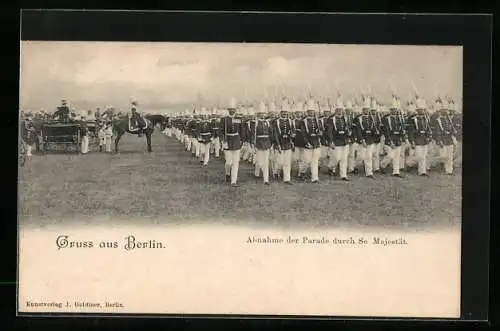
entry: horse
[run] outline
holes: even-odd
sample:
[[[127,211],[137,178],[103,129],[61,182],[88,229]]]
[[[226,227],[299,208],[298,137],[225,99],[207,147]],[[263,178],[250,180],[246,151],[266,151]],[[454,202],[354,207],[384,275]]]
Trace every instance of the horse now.
[[[124,133],[127,133],[135,135],[139,134],[139,130],[130,130],[130,118],[127,114],[118,116],[113,119],[113,130],[116,134],[115,143],[115,152],[118,153],[118,145],[120,140]],[[140,132],[145,134],[147,141],[147,151],[152,153],[151,140],[151,136],[154,131],[154,127],[153,123],[149,119],[145,117],[141,117],[141,119],[147,127]]]
[[[164,131],[167,125],[168,121],[168,117],[163,116],[165,115],[153,114],[155,115],[146,115],[145,118],[151,121],[154,127],[155,126],[159,126],[161,131]]]

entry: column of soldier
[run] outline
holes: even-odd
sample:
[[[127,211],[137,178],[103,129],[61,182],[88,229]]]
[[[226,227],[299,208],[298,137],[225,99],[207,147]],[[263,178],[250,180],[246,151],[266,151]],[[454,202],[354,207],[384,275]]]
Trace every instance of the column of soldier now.
[[[391,105],[384,106],[373,97],[363,96],[356,102],[339,97],[333,105],[328,98],[318,102],[311,98],[302,103],[284,98],[278,108],[274,100],[268,103],[260,102],[256,112],[254,104],[237,105],[234,98],[226,109],[211,108],[211,112],[204,108],[173,114],[164,133],[176,137],[193,156],[200,158],[201,166],[207,166],[211,152],[219,159],[221,150],[224,152],[226,181],[237,187],[239,164],[241,159],[256,166],[254,176],[262,178],[265,185],[269,185],[270,173],[275,181],[282,179],[285,184],[292,184],[291,177],[292,160],[298,160],[298,180],[309,178],[312,183],[319,183],[320,159],[324,159],[330,176],[337,176],[344,181],[349,181],[348,175],[358,173],[361,168],[367,178],[374,178],[374,174],[382,174],[392,165],[392,176],[402,178],[401,172],[413,161],[418,164],[418,175],[427,177],[433,160],[440,165],[443,172],[449,175],[454,174],[454,162],[461,162],[461,116],[451,98],[439,98],[428,108],[424,99],[417,96],[414,100],[407,101],[404,108],[398,96],[393,95]]]

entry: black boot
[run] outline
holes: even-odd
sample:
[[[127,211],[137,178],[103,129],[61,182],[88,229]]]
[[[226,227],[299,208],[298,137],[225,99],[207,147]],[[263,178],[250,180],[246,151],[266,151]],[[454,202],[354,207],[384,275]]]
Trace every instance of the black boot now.
[[[102,145],[100,145],[99,148],[100,152],[102,152]]]

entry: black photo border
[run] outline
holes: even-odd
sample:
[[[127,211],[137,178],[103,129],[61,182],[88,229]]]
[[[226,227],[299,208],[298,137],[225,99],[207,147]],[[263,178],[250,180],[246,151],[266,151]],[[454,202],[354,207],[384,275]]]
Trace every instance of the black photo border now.
[[[21,40],[96,41],[200,42],[328,43],[337,44],[446,45],[463,45],[463,110],[464,120],[462,214],[461,301],[461,320],[474,321],[488,321],[490,224],[491,105],[492,31],[493,20],[491,15],[481,14],[354,14],[272,12],[250,12],[112,11],[26,10],[21,12]],[[241,320],[270,319],[286,320],[292,319],[332,320],[413,321],[435,320],[458,321],[454,319],[420,319],[349,317],[222,315],[161,315],[60,313],[56,314],[38,313],[18,313],[18,320],[37,320],[60,316],[76,318],[85,317],[103,317],[107,320],[117,317],[160,317],[181,318],[184,322],[202,319],[237,319]],[[133,321],[126,318],[126,325]]]

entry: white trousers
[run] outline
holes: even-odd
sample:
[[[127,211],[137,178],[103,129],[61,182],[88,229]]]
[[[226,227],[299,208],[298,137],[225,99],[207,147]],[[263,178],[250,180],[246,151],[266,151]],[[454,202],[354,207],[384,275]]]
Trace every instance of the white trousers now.
[[[281,152],[277,152],[277,167],[278,169],[283,171],[283,179],[285,182],[290,181],[291,177],[291,169],[292,155],[292,151],[291,149],[289,150],[282,150]]]
[[[231,182],[232,184],[236,184],[238,175],[239,164],[240,158],[240,151],[239,149],[237,150],[226,150],[224,151],[225,159],[225,174],[231,176]]]
[[[200,160],[204,162],[202,163],[205,165],[207,165],[209,161],[210,152],[210,148],[211,144],[209,143],[199,143],[200,147]]]
[[[455,167],[461,167],[462,163],[462,142],[460,141],[458,141],[455,148],[454,149],[454,163]]]
[[[427,172],[427,163],[428,145],[424,145],[422,146],[415,146],[415,156],[417,160],[418,164],[418,173],[419,175],[424,174]]]
[[[304,161],[306,165],[310,167],[311,171],[311,181],[315,181],[319,180],[319,161],[321,154],[321,149],[319,148],[314,148],[312,149],[304,149],[303,156],[304,154]]]
[[[360,156],[364,163],[365,175],[368,176],[372,176],[373,174],[373,157],[375,146],[375,144],[367,144],[366,147],[361,144],[359,146],[358,144],[358,149]]]
[[[320,158],[328,158],[330,156],[329,152],[331,148],[328,146],[322,146],[320,147],[321,149],[321,153]]]
[[[192,137],[191,140],[192,141],[191,143],[192,147],[191,150],[193,154],[195,154],[196,157],[199,157],[200,153],[200,144],[197,139],[198,138]]]
[[[89,141],[88,136],[83,136],[81,140],[81,153],[84,154],[88,153],[88,151]]]
[[[382,143],[375,143],[377,144],[373,144],[373,170],[376,171],[380,170],[380,155],[382,151],[383,146]]]
[[[214,149],[215,156],[217,159],[220,155],[221,145],[220,143],[220,139],[221,138],[217,137],[212,140],[212,143],[211,143]]]
[[[387,150],[387,156],[386,156],[382,159],[381,164],[384,168],[390,164],[392,164],[393,170],[392,174],[398,174],[400,173],[401,163],[401,154],[402,146],[394,146],[393,148],[389,147]]]
[[[26,144],[26,156],[32,156],[32,145]]]
[[[333,150],[335,157],[335,163],[334,163],[332,168],[331,169],[336,167],[337,164],[339,164],[339,170],[341,179],[342,178],[347,178],[348,157],[349,153],[349,145],[344,145],[346,146],[335,146],[335,149]]]
[[[356,164],[356,152],[358,145],[357,143],[351,143],[353,144],[349,144],[348,159],[348,171],[351,172],[355,170]]]
[[[326,154],[328,157],[328,169],[335,171],[336,165],[338,164],[339,160],[337,157],[336,149],[337,147],[334,149],[330,147],[328,147],[328,152],[327,150]]]
[[[111,152],[112,140],[112,136],[105,136],[105,151],[107,152]]]
[[[185,136],[184,135],[184,139],[185,147],[188,152],[191,151],[192,147],[191,142],[192,144],[192,139],[189,138],[191,137]]]
[[[279,155],[279,151],[276,149],[271,149],[270,152],[269,160],[271,172],[274,174],[279,174],[280,167],[278,161]]]
[[[442,147],[439,151],[439,155],[441,160],[444,164],[445,168],[445,172],[448,174],[452,174],[453,172],[454,149],[454,145],[447,145]]]
[[[106,138],[105,134],[99,134],[99,146],[101,146],[105,145]]]
[[[304,174],[306,171],[308,166],[305,154],[305,151],[306,149],[302,147],[296,147],[296,155],[298,162],[298,170],[299,174]]]
[[[260,173],[262,170],[264,182],[268,182],[269,180],[269,166],[270,150],[268,149],[264,150],[260,149],[256,149],[256,155],[255,172],[255,176],[260,177]]]

